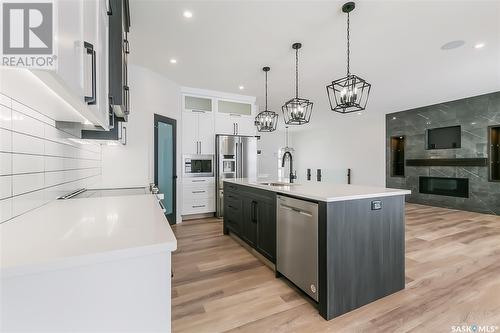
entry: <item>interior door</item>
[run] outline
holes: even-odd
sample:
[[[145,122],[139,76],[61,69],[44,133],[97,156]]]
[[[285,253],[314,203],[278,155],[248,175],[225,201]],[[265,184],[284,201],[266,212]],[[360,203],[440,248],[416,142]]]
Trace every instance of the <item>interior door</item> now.
[[[160,193],[164,194],[163,205],[165,209],[165,214],[170,224],[176,224],[176,183],[177,179],[176,168],[176,120],[155,114],[154,119],[154,183],[158,186]]]

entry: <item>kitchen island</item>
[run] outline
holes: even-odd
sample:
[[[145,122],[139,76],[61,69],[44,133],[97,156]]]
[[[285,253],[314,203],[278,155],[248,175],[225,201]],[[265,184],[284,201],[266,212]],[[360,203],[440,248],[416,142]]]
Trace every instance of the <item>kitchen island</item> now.
[[[277,277],[284,275],[317,302],[320,315],[328,320],[403,289],[405,285],[404,242],[404,196],[411,193],[405,190],[349,185],[311,182],[291,184],[278,182],[242,179],[224,181],[224,233],[236,235],[270,261],[275,264]],[[286,227],[294,225],[297,232],[293,233]],[[298,220],[305,220],[305,224],[297,226]],[[291,267],[303,262],[303,267]],[[287,202],[296,202],[296,206]]]
[[[114,332],[133,331],[137,332],[154,331],[169,332],[171,328],[171,252],[177,248],[177,241],[155,196],[151,194],[102,197],[68,200],[57,200],[0,225],[0,272],[1,312],[0,331],[23,331],[66,332],[73,331]]]

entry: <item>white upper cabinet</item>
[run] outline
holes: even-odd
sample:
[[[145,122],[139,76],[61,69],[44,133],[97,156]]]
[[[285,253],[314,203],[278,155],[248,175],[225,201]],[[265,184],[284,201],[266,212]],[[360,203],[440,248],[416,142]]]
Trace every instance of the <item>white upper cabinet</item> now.
[[[83,103],[83,98],[84,94],[83,89],[83,71],[82,71],[84,55],[83,34],[83,22],[84,18],[83,1],[54,0],[53,4],[54,8],[54,22],[57,26],[54,41],[54,50],[57,57],[55,72],[63,84],[67,85],[68,89],[78,97],[79,101]]]
[[[84,99],[87,104],[89,109],[99,121],[99,123],[107,126],[109,121],[108,92],[108,41],[109,25],[107,0],[85,0],[83,6],[83,11],[85,19],[83,23],[84,48],[86,49],[84,56],[83,67]]]
[[[67,102],[85,118],[93,124],[108,128],[107,87],[107,27],[108,21],[106,0],[53,0],[54,22],[54,33],[53,46],[56,59],[54,68],[32,69],[32,73],[42,80],[48,87]]]
[[[233,115],[244,116],[252,116],[252,111],[253,105],[250,103],[231,101],[222,99],[218,99],[218,113]]]
[[[191,112],[183,112],[182,117],[182,140],[183,154],[197,154],[199,148],[198,137],[198,114]]]
[[[238,135],[251,136],[255,136],[256,132],[255,121],[253,117],[241,117],[241,118],[237,120],[236,125],[237,129],[237,133]]]
[[[213,112],[213,102],[212,98],[208,97],[203,97],[187,95],[183,95],[183,108],[185,111],[204,112]]]
[[[215,136],[214,119],[212,114],[208,113],[198,113],[198,132],[200,144],[200,154],[215,154]]]
[[[212,112],[198,111],[184,111],[182,117],[182,138],[183,154],[214,154],[215,150],[215,143],[214,120]]]

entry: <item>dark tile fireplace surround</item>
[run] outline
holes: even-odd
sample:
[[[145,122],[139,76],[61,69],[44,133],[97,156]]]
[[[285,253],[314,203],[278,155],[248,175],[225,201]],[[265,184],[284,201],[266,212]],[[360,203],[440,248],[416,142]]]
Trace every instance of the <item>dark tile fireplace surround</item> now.
[[[419,108],[386,115],[386,187],[409,189],[413,193],[406,198],[408,202],[500,215],[500,91],[478,96]],[[438,137],[440,132],[431,130],[443,128],[453,140],[446,149],[429,142],[429,132]]]

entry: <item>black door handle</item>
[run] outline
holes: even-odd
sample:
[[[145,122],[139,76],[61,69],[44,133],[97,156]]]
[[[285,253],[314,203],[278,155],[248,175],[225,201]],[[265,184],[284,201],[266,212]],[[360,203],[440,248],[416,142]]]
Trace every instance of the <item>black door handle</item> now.
[[[251,219],[252,223],[257,223],[256,214],[256,208],[257,204],[256,201],[252,201],[251,206]]]
[[[91,96],[85,96],[85,103],[86,101],[88,105],[95,105],[96,103],[96,52],[94,49],[93,45],[87,42],[84,42],[84,48],[86,49],[86,53],[87,55],[91,55],[92,59],[92,89]]]

